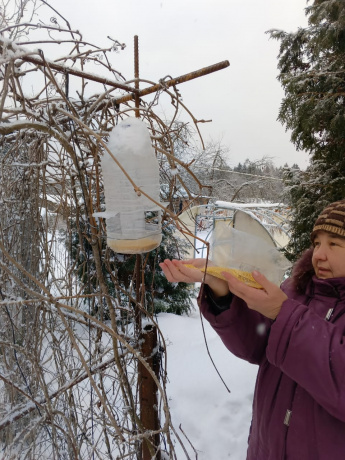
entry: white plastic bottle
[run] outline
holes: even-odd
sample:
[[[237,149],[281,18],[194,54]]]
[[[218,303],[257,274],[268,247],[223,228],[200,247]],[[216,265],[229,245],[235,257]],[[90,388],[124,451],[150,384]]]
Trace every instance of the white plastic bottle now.
[[[133,186],[108,152],[105,152],[101,160],[101,164],[104,184],[105,201],[106,213],[95,213],[95,216],[106,218],[107,232],[107,245],[116,252],[127,254],[137,254],[151,251],[161,243],[161,208],[143,194],[139,196],[134,190]],[[160,194],[159,177],[159,167],[151,141],[149,132],[145,123],[139,119],[130,117],[124,120],[114,127],[110,134],[108,148],[126,171],[136,185],[158,203]]]

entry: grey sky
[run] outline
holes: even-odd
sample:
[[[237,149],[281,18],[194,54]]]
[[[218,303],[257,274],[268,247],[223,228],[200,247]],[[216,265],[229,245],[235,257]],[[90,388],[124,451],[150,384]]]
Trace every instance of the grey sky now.
[[[198,119],[212,119],[213,123],[200,125],[204,140],[220,141],[230,149],[229,159],[232,167],[248,158],[254,160],[267,156],[272,157],[276,165],[297,163],[304,169],[309,159],[305,152],[296,152],[290,141],[290,136],[276,119],[283,94],[282,88],[277,80],[277,65],[278,43],[269,39],[265,31],[272,28],[294,31],[300,26],[306,26],[304,11],[306,1],[297,0],[197,0],[52,0],[52,4],[70,21],[72,27],[80,30],[85,38],[101,45],[108,44],[107,35],[127,44],[127,48],[116,56],[116,68],[128,79],[133,76],[133,36],[139,35],[140,57],[140,77],[156,81],[167,75],[175,77],[224,60],[230,60],[229,68],[184,84],[179,87],[186,105]]]

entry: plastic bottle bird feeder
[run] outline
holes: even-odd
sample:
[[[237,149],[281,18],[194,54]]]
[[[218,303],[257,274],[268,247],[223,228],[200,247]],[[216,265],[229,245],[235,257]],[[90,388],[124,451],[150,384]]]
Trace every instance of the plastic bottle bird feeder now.
[[[105,205],[106,211],[102,213],[95,213],[95,217],[105,217],[107,229],[107,245],[116,252],[126,254],[138,254],[150,251],[158,247],[161,241],[161,208],[142,193],[136,193],[132,184],[106,150],[101,160],[101,164],[104,183]],[[136,185],[152,199],[159,203],[160,188],[159,183],[159,167],[151,141],[148,129],[144,122],[136,118],[128,118],[114,127],[110,134],[108,145],[109,149]]]

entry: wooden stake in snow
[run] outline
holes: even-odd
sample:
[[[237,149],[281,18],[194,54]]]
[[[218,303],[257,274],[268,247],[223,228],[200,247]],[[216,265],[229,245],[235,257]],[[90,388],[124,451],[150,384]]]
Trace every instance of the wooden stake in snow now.
[[[139,363],[138,374],[139,395],[140,397],[140,419],[145,430],[154,432],[159,430],[158,403],[157,392],[157,387],[150,374],[140,361]],[[155,326],[151,325],[146,325],[142,331],[140,336],[141,350],[142,355],[156,375],[159,376],[159,355],[157,345],[157,331]],[[161,457],[159,452],[160,438],[159,433],[145,439],[142,445],[142,460],[151,460],[152,456],[152,449],[156,454],[156,459],[160,460]]]

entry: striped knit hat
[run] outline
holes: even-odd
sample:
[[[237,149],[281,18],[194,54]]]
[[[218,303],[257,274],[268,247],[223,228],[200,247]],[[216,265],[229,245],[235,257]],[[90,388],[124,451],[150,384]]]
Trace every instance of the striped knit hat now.
[[[332,203],[326,207],[318,217],[314,225],[313,230],[311,234],[311,240],[313,241],[315,237],[317,231],[324,231],[332,233],[340,236],[341,237],[345,238],[345,200],[343,200]]]

